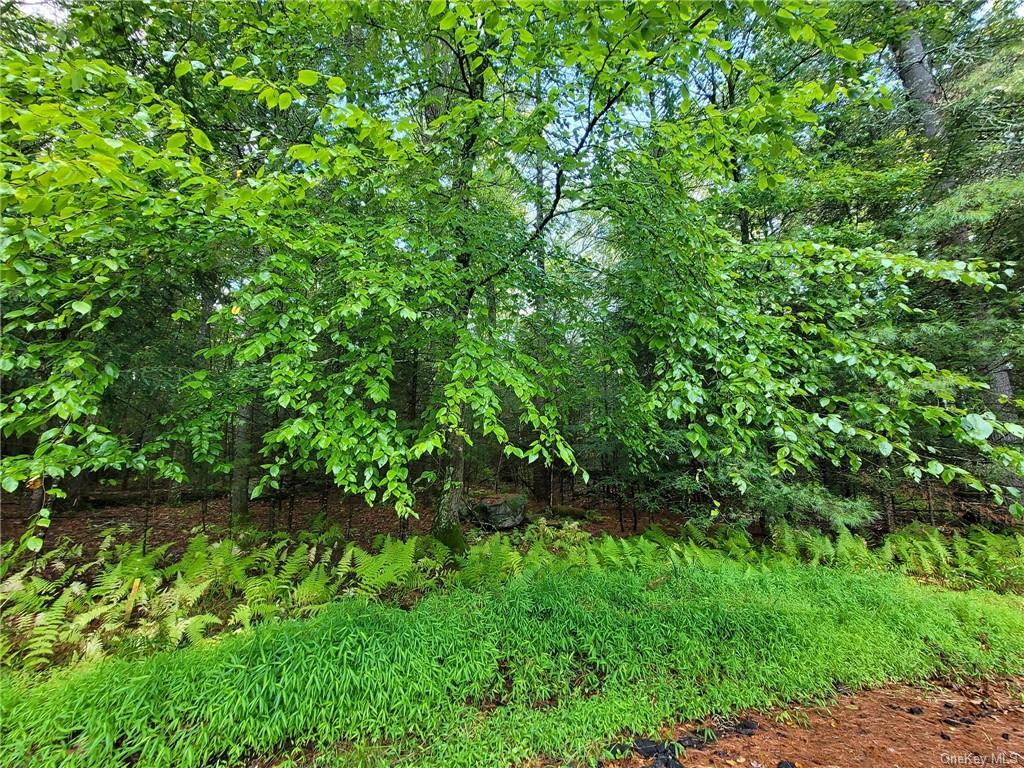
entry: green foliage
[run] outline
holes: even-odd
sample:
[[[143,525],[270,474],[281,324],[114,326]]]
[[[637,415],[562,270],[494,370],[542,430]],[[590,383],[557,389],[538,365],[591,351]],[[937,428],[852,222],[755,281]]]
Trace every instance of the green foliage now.
[[[304,534],[294,546],[283,540],[262,543],[253,532],[236,539],[209,540],[204,534],[193,537],[180,559],[168,562],[166,546],[143,553],[141,544],[115,543],[114,535],[107,536],[93,561],[81,563],[81,547],[56,546],[39,558],[20,562],[0,585],[0,613],[4,620],[5,666],[40,670],[57,663],[73,663],[111,655],[128,656],[194,643],[214,630],[233,630],[287,617],[315,615],[341,595],[400,596],[432,587],[451,564],[451,556],[441,544],[430,539],[384,540],[377,555],[353,545],[344,546],[335,529],[321,534]]]
[[[863,13],[866,39],[847,39],[845,5],[793,0],[769,3],[515,3],[493,0],[324,4],[296,12],[285,4],[150,2],[116,7],[73,1],[57,23],[13,11],[1,34],[4,324],[0,363],[6,384],[0,431],[15,442],[0,464],[5,492],[40,484],[54,495],[83,473],[141,472],[205,485],[227,470],[256,477],[255,494],[276,490],[293,470],[409,515],[424,485],[460,496],[467,449],[577,472],[622,465],[630,481],[660,473],[637,498],[651,508],[703,488],[698,472],[711,471],[742,493],[750,462],[784,477],[823,466],[921,479],[930,472],[1004,499],[1024,469],[1013,408],[985,400],[979,365],[904,341],[937,290],[969,297],[980,319],[983,302],[999,295],[995,327],[1004,329],[1015,308],[1006,262],[1017,249],[1019,172],[1008,158],[1019,85],[1019,46],[1002,46],[957,105],[971,157],[985,155],[991,122],[998,135],[991,174],[928,213],[919,201],[938,170],[906,130],[872,147],[854,129],[885,105],[877,53],[921,22],[955,40],[947,15]],[[979,235],[967,249],[932,247],[933,235],[948,211]],[[1001,6],[979,13],[979,27],[1017,28]],[[1006,358],[1009,336],[987,350]]]
[[[842,526],[835,537],[779,521],[768,544],[758,546],[742,527],[723,524],[706,531],[689,522],[677,540],[655,527],[634,538],[593,537],[575,522],[555,526],[542,519],[521,533],[486,536],[458,557],[433,537],[379,540],[376,553],[342,541],[337,530],[302,535],[297,545],[281,540],[265,543],[252,533],[217,541],[196,535],[178,560],[168,560],[165,547],[143,553],[140,544],[118,543],[108,535],[93,561],[81,563],[81,547],[57,546],[35,560],[21,561],[0,585],[0,611],[5,667],[43,672],[109,656],[134,657],[194,643],[211,634],[248,629],[257,624],[319,614],[339,598],[369,597],[406,603],[442,586],[459,585],[474,589],[497,588],[516,577],[578,572],[635,571],[674,566],[712,565],[727,560],[753,568],[802,563],[851,571],[896,572],[957,589],[981,588],[1024,594],[1024,539],[975,528],[948,538],[936,529],[915,525],[891,535],[877,549]]]
[[[991,590],[1024,593],[1024,538],[1019,534],[1007,536],[995,534],[979,526],[972,527],[963,535],[957,532],[950,540],[935,529],[916,524],[887,537],[878,554],[887,558],[897,570],[956,588],[980,586]]]
[[[215,761],[236,764],[302,744],[331,752],[340,744],[387,744],[383,755],[425,767],[514,762],[539,754],[582,760],[600,741],[624,730],[649,733],[664,722],[824,696],[843,686],[860,686],[946,674],[1020,673],[1024,652],[1024,614],[1017,602],[983,593],[945,593],[895,577],[783,564],[751,569],[721,558],[703,565],[641,566],[643,541],[598,541],[589,552],[601,566],[592,570],[533,571],[481,592],[456,586],[425,598],[409,611],[356,599],[333,606],[314,619],[264,626],[142,661],[111,660],[39,683],[7,677],[0,704],[6,731],[2,762],[36,766],[200,766]],[[495,536],[489,556],[508,563],[509,549]]]
[[[1022,515],[1022,302],[1024,79],[1024,22],[1013,2],[897,3],[430,0],[332,3],[152,0],[116,4],[66,0],[51,21],[6,3],[0,33],[0,374],[0,489],[33,495],[32,519],[20,541],[0,544],[3,680],[4,764],[157,766],[252,762],[294,745],[381,747],[382,759],[437,766],[524,761],[539,752],[581,760],[595,739],[677,718],[826,694],[838,686],[947,673],[1020,672],[1022,621],[1018,598],[945,593],[934,586],[1024,592],[1021,537],[910,526],[872,547],[853,531],[873,518],[864,491],[935,480],[967,487]],[[233,515],[249,493],[281,495],[323,482],[409,517],[426,491],[439,499],[433,538],[383,539],[364,549],[330,531],[296,537],[194,537],[182,555],[107,538],[94,556],[45,536],[74,487],[118,480],[213,492],[230,471]],[[533,473],[598,479],[597,491],[646,512],[707,510],[674,538],[655,528],[633,539],[591,538],[580,524],[548,521],[466,545],[459,522],[469,481]],[[762,544],[742,524],[753,516],[771,532]]]
[[[878,518],[879,512],[866,498],[845,499],[831,493],[818,483],[785,482],[773,477],[758,477],[752,481],[743,501],[746,508],[769,523],[787,522],[798,526],[824,525],[836,530],[847,528],[857,528]]]

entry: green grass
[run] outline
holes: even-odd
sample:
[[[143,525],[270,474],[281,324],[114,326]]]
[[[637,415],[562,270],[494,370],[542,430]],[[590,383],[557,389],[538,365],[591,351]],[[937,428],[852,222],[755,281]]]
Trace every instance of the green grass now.
[[[950,537],[937,529],[915,524],[888,536],[878,548],[843,528],[834,538],[815,530],[777,526],[770,541],[758,545],[741,527],[721,526],[707,532],[689,522],[678,539],[652,525],[643,535],[627,538],[593,537],[576,523],[552,524],[541,520],[511,535],[472,536],[475,541],[464,555],[457,555],[429,536],[400,541],[382,537],[370,552],[344,540],[338,527],[300,532],[296,540],[255,530],[241,531],[237,538],[214,539],[195,534],[181,556],[170,555],[166,546],[145,551],[140,542],[107,536],[91,561],[83,556],[83,545],[60,541],[37,558],[12,556],[12,542],[0,544],[0,666],[44,676],[81,663],[91,664],[105,657],[138,658],[197,642],[213,634],[229,633],[290,618],[309,618],[352,595],[409,603],[429,592],[459,585],[476,589],[497,586],[516,576],[583,567],[592,570],[623,570],[716,562],[724,556],[760,569],[804,562],[842,570],[901,573],[954,589],[980,588],[1024,594],[1024,535],[999,535],[978,527]]]
[[[410,610],[357,598],[336,603],[314,619],[269,624],[140,660],[106,660],[60,673],[35,686],[27,675],[7,675],[1,702],[4,766],[163,766],[240,765],[253,756],[280,755],[294,747],[315,746],[332,765],[346,765],[369,757],[410,766],[502,766],[541,754],[559,758],[586,758],[619,732],[650,734],[662,723],[827,696],[839,685],[860,687],[940,675],[968,676],[1024,672],[1024,609],[1019,599],[979,591],[951,593],[893,575],[784,564],[756,569],[721,559],[704,566],[678,566],[670,571],[561,569],[556,573],[517,577],[488,591],[455,586],[426,596]]]

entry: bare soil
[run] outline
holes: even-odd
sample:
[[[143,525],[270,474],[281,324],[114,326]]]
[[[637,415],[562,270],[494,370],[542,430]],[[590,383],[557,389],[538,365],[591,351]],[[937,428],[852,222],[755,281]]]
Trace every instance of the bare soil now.
[[[693,723],[666,730],[649,738],[675,742],[703,734],[705,728],[713,728],[720,736],[701,747],[680,750],[675,760],[686,768],[732,767],[757,768],[827,768],[862,766],[893,768],[937,768],[941,766],[1024,766],[1024,677],[1011,680],[963,684],[944,683],[922,688],[899,685],[842,695],[826,707],[801,707],[767,713],[745,712],[736,721]],[[645,758],[635,755],[603,763],[610,768],[642,768],[671,765],[665,758]]]

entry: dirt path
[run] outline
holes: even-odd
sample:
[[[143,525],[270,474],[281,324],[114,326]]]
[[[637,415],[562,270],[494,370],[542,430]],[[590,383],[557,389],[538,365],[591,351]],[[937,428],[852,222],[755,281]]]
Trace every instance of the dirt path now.
[[[990,684],[948,685],[926,689],[896,686],[841,696],[827,708],[797,708],[769,714],[749,713],[731,723],[707,723],[666,730],[657,739],[696,746],[678,752],[674,760],[661,744],[634,742],[629,757],[604,763],[611,768],[702,768],[725,766],[748,768],[822,768],[864,766],[875,768],[937,768],[941,766],[1024,766],[1024,678]],[[720,737],[701,746],[699,741],[705,727],[714,727]],[[636,754],[638,745],[647,757]]]

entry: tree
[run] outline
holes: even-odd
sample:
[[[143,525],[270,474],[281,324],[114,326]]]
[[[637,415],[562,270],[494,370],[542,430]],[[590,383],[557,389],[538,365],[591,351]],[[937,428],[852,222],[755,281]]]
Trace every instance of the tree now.
[[[296,470],[329,478],[343,491],[412,515],[417,494],[435,489],[435,534],[458,549],[469,456],[483,445],[517,462],[557,465],[583,474],[592,455],[618,456],[634,474],[671,465],[683,474],[709,473],[743,491],[753,464],[782,475],[836,464],[858,473],[868,455],[880,471],[940,474],[1001,495],[1004,481],[978,479],[963,458],[981,456],[1019,475],[1022,458],[1015,446],[985,439],[1019,430],[1004,411],[978,410],[963,399],[978,387],[961,369],[946,369],[891,338],[918,311],[916,291],[942,284],[965,296],[1000,285],[997,259],[917,255],[887,241],[836,229],[803,190],[830,185],[818,138],[829,120],[881,100],[861,79],[879,47],[847,41],[826,6],[800,0],[742,6],[649,2],[629,4],[436,0],[428,4],[129,4],[116,14],[73,3],[60,24],[22,20],[41,42],[20,34],[5,37],[3,166],[12,194],[5,197],[5,403],[0,429],[33,445],[3,458],[4,488],[41,478],[50,489],[70,473],[129,469],[202,482],[231,470],[237,512],[253,475],[256,495]],[[789,227],[778,212],[797,204],[809,227]]]

